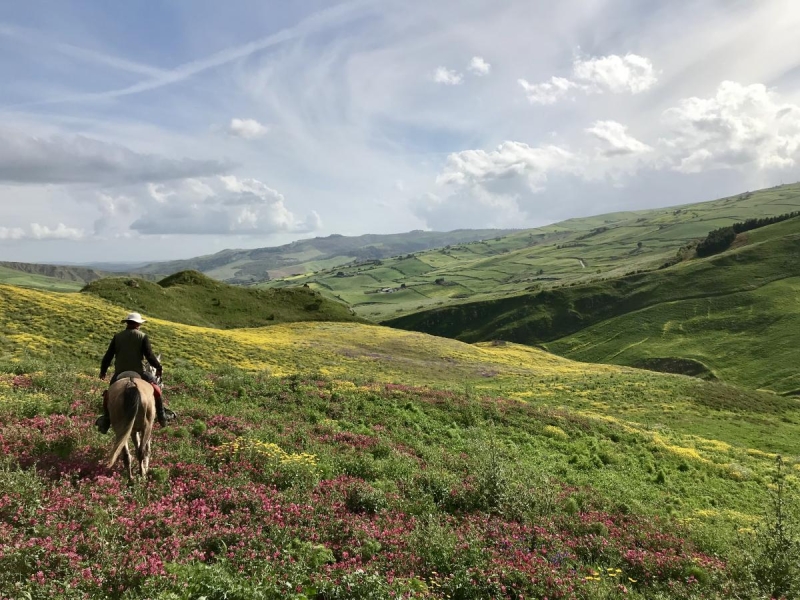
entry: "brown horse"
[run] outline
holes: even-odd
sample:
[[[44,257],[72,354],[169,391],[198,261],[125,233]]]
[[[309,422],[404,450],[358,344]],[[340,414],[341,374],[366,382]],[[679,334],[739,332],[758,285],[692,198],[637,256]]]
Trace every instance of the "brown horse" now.
[[[123,373],[110,387],[108,393],[108,406],[111,424],[115,434],[114,444],[108,467],[113,467],[121,453],[124,464],[127,469],[129,478],[133,476],[128,440],[133,437],[136,457],[139,463],[139,474],[144,478],[148,472],[155,411],[155,399],[152,385],[134,373]]]

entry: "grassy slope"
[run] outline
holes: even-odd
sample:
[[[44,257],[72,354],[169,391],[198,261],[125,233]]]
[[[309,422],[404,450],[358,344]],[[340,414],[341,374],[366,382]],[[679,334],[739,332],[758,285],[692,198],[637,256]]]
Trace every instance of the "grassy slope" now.
[[[33,591],[44,597],[62,577],[61,552],[76,552],[91,564],[113,563],[119,572],[110,579],[133,590],[128,597],[155,597],[170,581],[161,577],[137,578],[135,565],[155,551],[176,566],[196,550],[210,549],[207,532],[217,531],[226,545],[260,534],[245,547],[257,553],[253,559],[230,547],[231,573],[221,589],[233,590],[236,564],[243,560],[249,578],[270,577],[298,583],[325,571],[307,559],[295,561],[292,573],[255,572],[266,536],[286,552],[292,538],[312,539],[334,550],[338,568],[406,572],[409,564],[428,587],[427,597],[499,597],[500,591],[457,592],[456,574],[467,568],[510,586],[509,573],[525,565],[532,538],[555,527],[560,540],[579,538],[567,555],[574,556],[553,577],[572,581],[584,598],[617,598],[618,591],[582,577],[596,567],[618,567],[638,584],[629,586],[635,599],[655,597],[611,532],[604,551],[594,555],[596,535],[586,537],[586,519],[601,519],[616,532],[620,516],[614,507],[682,522],[704,549],[728,555],[735,530],[752,525],[765,501],[765,480],[775,451],[800,455],[800,411],[796,400],[681,377],[606,365],[582,364],[514,344],[472,346],[453,340],[356,323],[301,323],[246,330],[218,330],[153,320],[146,325],[156,351],[163,353],[171,406],[183,416],[172,432],[157,430],[155,462],[161,480],[125,493],[98,463],[109,441],[89,432],[100,391],[92,377],[121,307],[87,294],[58,295],[0,285],[0,443],[6,459],[39,467],[19,474],[0,466],[0,492],[7,492],[6,504],[39,507],[30,516],[51,515],[34,531],[65,543],[41,555],[10,544],[31,538],[18,521],[0,522],[10,546],[0,546],[0,582],[28,581],[26,573],[44,570],[47,581]],[[281,491],[273,502],[300,503],[302,523],[273,522],[274,509],[237,523],[258,508],[229,494],[232,489],[260,495],[274,467],[252,468],[259,454],[232,454],[220,466],[215,447],[237,435],[272,442],[289,452],[311,452],[318,462],[324,486],[362,486],[385,503],[387,508],[374,517],[326,513],[330,500],[308,494],[302,469],[292,480],[277,480]],[[516,553],[505,563],[487,567],[482,559],[445,547],[474,517],[487,525],[471,526],[467,547],[487,552],[510,546]],[[130,565],[113,557],[123,538],[159,524],[158,549],[150,544]],[[398,563],[378,549],[372,564],[348,566],[342,551],[358,552],[372,538],[397,557],[409,551],[422,562]],[[502,512],[522,505],[521,516],[468,505],[472,478],[479,484],[487,476]],[[85,514],[92,520],[71,531],[90,529],[101,544],[72,542],[73,534],[51,534],[60,523],[82,523]],[[197,586],[213,574],[198,567],[181,573],[179,580]],[[505,541],[488,531],[516,531],[518,520],[540,528]],[[654,587],[684,572],[681,567],[649,576]],[[651,531],[629,548],[636,557],[657,537]],[[577,499],[587,512],[571,520],[567,504]],[[703,588],[696,597],[726,596],[719,588]],[[590,506],[606,507],[614,516],[592,516]],[[398,542],[386,536],[392,528],[409,533]],[[74,510],[65,510],[59,499],[63,487]],[[789,485],[795,486],[797,467],[790,463]],[[270,569],[283,568],[283,559],[269,558]],[[565,490],[546,500],[550,484]],[[76,585],[92,591],[93,579],[86,578]],[[261,534],[252,533],[256,522],[269,524]],[[686,597],[677,587],[662,597]],[[417,387],[423,384],[453,391],[445,393]],[[544,541],[546,552],[560,547],[556,541]],[[523,495],[533,480],[537,496]],[[141,525],[121,525],[122,515]]]
[[[800,184],[793,184],[703,203],[660,209],[617,213],[570,220],[542,228],[513,233],[506,236],[416,253],[411,259],[404,256],[384,260],[377,266],[336,267],[313,274],[264,284],[270,288],[307,282],[318,289],[337,295],[354,307],[359,314],[372,320],[381,321],[411,313],[469,302],[509,297],[528,290],[557,288],[656,268],[675,255],[678,248],[692,240],[705,236],[709,230],[749,218],[783,214],[800,209]],[[381,288],[396,288],[394,294],[380,293]],[[435,285],[436,279],[444,279],[447,285]]]
[[[185,271],[166,278],[158,283],[128,278],[106,278],[89,284],[83,291],[144,314],[182,323],[219,328],[253,327],[295,321],[355,321],[359,319],[353,315],[348,307],[340,302],[323,297],[320,293],[308,288],[299,287],[276,290],[261,290],[242,288],[215,281],[197,272]]]
[[[659,423],[701,436],[717,429],[718,425],[702,417],[706,407],[715,407],[736,412],[754,403],[765,407],[765,411],[780,414],[800,406],[795,400],[739,390],[725,385],[622,367],[575,362],[529,347],[512,344],[486,344],[470,345],[454,340],[371,325],[352,323],[293,323],[257,329],[222,330],[190,326],[154,319],[146,325],[156,350],[163,353],[166,364],[193,364],[212,370],[232,365],[285,377],[295,373],[319,373],[324,376],[343,377],[461,389],[473,389],[480,394],[502,394],[522,400],[536,400],[636,422],[643,426]],[[79,360],[99,360],[106,341],[119,326],[115,321],[121,307],[87,295],[55,295],[0,285],[0,299],[4,302],[0,322],[4,334],[0,348],[6,358],[26,354],[32,357],[67,354]],[[800,453],[800,441],[780,435],[762,436],[778,423],[757,418],[750,423],[729,424],[719,433],[726,442],[748,441],[758,448]]]
[[[0,261],[0,271],[8,276],[9,280],[4,282],[13,283],[12,279],[14,275],[22,277],[19,281],[35,283],[32,285],[26,285],[26,287],[36,287],[47,289],[53,284],[53,280],[59,281],[65,290],[71,291],[76,286],[84,285],[105,277],[120,276],[155,279],[155,275],[142,275],[125,272],[114,273],[93,268],[74,266],[31,263]],[[26,274],[31,277],[27,281],[21,274]]]
[[[214,254],[186,260],[154,263],[136,270],[143,273],[172,273],[189,269],[201,271],[214,278],[238,284],[248,284],[274,278],[306,273],[331,266],[346,264],[355,260],[375,259],[484,238],[507,233],[507,230],[458,230],[450,232],[436,232],[414,231],[405,233],[384,235],[370,234],[355,237],[336,235],[297,241],[283,246],[243,250],[224,250]]]
[[[552,351],[577,359],[635,365],[657,358],[681,358],[699,361],[720,378],[742,385],[785,392],[800,387],[794,365],[800,357],[792,339],[800,330],[800,317],[795,300],[800,274],[800,219],[794,219],[742,235],[735,249],[717,256],[684,262],[668,269],[583,285],[486,302],[450,307],[389,321],[392,325],[470,341],[501,339],[530,344],[546,343]]]
[[[687,265],[678,271],[685,280],[698,282],[699,297],[659,302],[646,308],[606,320],[548,345],[554,351],[574,359],[621,364],[638,364],[649,359],[664,357],[687,357],[707,364],[722,379],[756,388],[766,388],[785,393],[797,392],[800,387],[800,375],[797,371],[798,353],[797,339],[800,334],[800,311],[797,301],[800,290],[800,218],[789,221],[746,233],[749,245],[708,261],[715,266],[713,274],[704,274],[698,265]]]
[[[59,278],[28,273],[14,269],[0,266],[0,283],[10,285],[54,291],[67,292],[73,292],[78,291],[84,283],[80,282],[60,279]]]

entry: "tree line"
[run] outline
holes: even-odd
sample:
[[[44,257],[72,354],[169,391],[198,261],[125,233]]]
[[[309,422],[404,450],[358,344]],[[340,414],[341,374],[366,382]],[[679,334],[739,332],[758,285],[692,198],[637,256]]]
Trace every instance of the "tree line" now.
[[[769,225],[800,216],[800,211],[795,211],[787,214],[770,217],[748,219],[744,221],[735,223],[733,225],[716,229],[712,231],[697,245],[696,252],[698,256],[703,257],[709,256],[723,251],[730,247],[737,234]]]

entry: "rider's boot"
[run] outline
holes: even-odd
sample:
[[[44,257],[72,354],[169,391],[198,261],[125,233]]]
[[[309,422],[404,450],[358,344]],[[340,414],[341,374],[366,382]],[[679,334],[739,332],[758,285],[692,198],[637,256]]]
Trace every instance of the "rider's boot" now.
[[[161,394],[155,394],[155,399],[156,417],[159,424],[164,428],[167,424],[167,417],[165,411]]]
[[[107,403],[108,399],[108,390],[103,391],[103,415],[98,418],[95,423],[98,430],[101,434],[106,434],[110,427],[110,416]]]

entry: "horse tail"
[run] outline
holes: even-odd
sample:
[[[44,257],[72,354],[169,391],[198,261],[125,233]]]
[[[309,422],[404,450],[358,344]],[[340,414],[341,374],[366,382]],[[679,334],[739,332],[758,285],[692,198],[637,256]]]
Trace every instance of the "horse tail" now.
[[[123,408],[125,421],[123,425],[122,432],[117,435],[111,457],[108,464],[109,468],[113,466],[118,458],[122,450],[127,444],[133,430],[137,414],[141,405],[141,396],[140,391],[133,378],[131,378],[124,389],[123,396]]]

